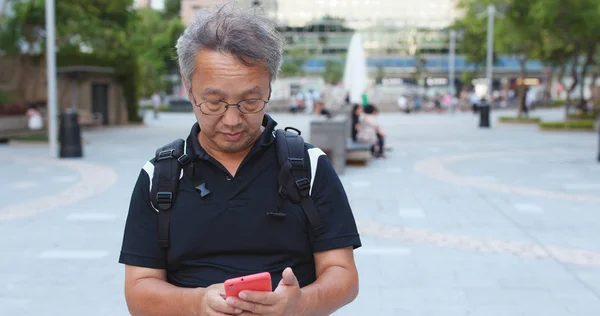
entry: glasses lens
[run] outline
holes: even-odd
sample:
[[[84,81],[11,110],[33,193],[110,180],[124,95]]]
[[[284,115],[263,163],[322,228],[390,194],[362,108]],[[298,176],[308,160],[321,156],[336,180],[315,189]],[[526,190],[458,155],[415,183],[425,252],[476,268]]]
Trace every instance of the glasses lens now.
[[[255,113],[261,111],[264,107],[266,103],[262,100],[258,99],[251,99],[247,100],[244,100],[239,103],[240,107],[240,111],[243,113]]]
[[[226,110],[226,106],[225,108],[226,103],[219,101],[207,101],[200,104],[200,109],[204,114],[213,115],[218,115],[224,113]]]

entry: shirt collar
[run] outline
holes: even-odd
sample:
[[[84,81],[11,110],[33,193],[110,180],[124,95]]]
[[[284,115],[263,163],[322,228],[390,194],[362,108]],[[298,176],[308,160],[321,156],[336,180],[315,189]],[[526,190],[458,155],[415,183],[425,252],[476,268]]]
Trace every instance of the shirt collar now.
[[[272,144],[275,138],[274,131],[277,123],[269,114],[264,114],[262,125],[264,129],[261,135],[251,150],[252,153],[260,149],[267,147]],[[192,159],[196,158],[203,159],[208,159],[209,155],[202,147],[199,143],[197,136],[201,129],[197,121],[192,127],[189,135],[186,142],[186,147],[187,153]]]

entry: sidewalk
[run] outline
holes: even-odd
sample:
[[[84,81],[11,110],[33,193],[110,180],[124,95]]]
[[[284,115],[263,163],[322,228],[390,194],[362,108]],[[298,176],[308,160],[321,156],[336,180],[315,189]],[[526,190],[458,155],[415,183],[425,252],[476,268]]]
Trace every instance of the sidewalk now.
[[[409,115],[392,113],[380,115],[391,150],[387,159],[373,161],[368,167],[349,167],[341,177],[358,221],[364,246],[355,252],[360,275],[360,294],[356,301],[339,311],[336,315],[485,315],[600,315],[600,165],[596,162],[598,135],[591,133],[544,133],[531,126],[500,125],[493,120],[491,130],[477,128],[477,117],[470,113]],[[103,129],[85,132],[84,137],[89,141],[82,160],[54,160],[47,158],[47,148],[15,147],[0,146],[0,196],[4,202],[0,207],[0,229],[7,238],[0,240],[0,315],[128,315],[123,293],[123,267],[117,262],[130,193],[141,168],[159,145],[187,135],[194,119],[193,115],[162,113],[158,121],[149,117],[147,126]],[[307,116],[275,113],[273,117],[283,126],[296,126],[309,139]],[[561,111],[546,111],[543,115],[560,120]],[[27,206],[36,206],[36,212],[30,212]]]

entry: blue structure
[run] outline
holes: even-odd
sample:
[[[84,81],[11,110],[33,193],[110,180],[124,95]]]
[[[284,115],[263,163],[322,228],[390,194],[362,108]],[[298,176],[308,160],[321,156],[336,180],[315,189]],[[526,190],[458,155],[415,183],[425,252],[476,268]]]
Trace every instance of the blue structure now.
[[[367,65],[370,71],[379,67],[388,68],[411,68],[416,67],[417,63],[416,59],[412,56],[390,57],[367,57]],[[425,62],[425,72],[446,73],[449,71],[449,61],[447,56],[429,56],[423,58]],[[502,56],[504,57],[499,57],[494,67],[495,72],[504,73],[516,73],[520,72],[519,58],[515,57]],[[324,70],[328,59],[322,58],[314,58],[307,61],[303,66],[304,71],[319,73]],[[468,63],[464,56],[456,56],[455,71],[458,73],[465,71],[474,71],[476,67],[474,63]],[[532,60],[526,62],[526,68],[528,72],[541,73],[545,68],[540,61]],[[479,66],[480,69],[485,69],[485,64]],[[331,59],[342,62],[340,58]]]

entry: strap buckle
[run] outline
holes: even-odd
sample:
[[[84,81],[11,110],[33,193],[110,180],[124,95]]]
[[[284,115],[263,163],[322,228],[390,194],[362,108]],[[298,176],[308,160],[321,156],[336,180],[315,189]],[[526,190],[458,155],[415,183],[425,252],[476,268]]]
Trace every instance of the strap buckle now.
[[[278,193],[281,198],[286,199],[288,197],[288,193],[283,186],[280,186],[278,190]]]
[[[158,192],[156,196],[157,201],[158,205],[158,208],[162,210],[166,210],[170,208],[173,200],[173,194],[170,192]]]
[[[289,161],[291,165],[293,170],[302,169],[306,168],[305,167],[304,160],[303,158],[288,158],[288,162]]]
[[[191,160],[190,156],[186,155],[188,154],[184,154],[177,159],[179,163],[183,166],[190,162]]]
[[[158,153],[156,160],[157,161],[163,160],[166,159],[174,158],[173,154],[175,150],[174,149],[170,149],[168,150],[164,150]]]
[[[308,196],[310,188],[310,181],[306,178],[302,178],[297,180],[296,179],[295,183],[301,196],[305,197]]]

